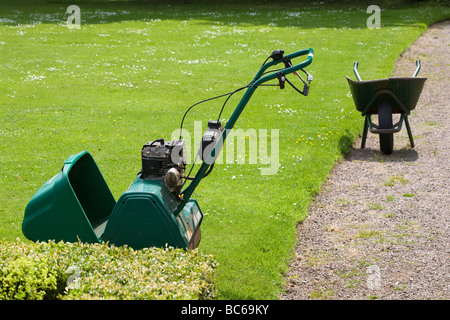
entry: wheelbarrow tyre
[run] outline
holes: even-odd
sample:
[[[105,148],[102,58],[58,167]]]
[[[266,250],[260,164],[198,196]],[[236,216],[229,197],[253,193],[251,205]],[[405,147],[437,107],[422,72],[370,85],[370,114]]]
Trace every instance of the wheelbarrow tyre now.
[[[393,129],[392,113],[390,104],[385,103],[381,103],[378,108],[378,112],[379,128],[382,129]],[[393,133],[387,133],[385,134],[379,134],[380,149],[383,154],[392,154],[393,148]]]

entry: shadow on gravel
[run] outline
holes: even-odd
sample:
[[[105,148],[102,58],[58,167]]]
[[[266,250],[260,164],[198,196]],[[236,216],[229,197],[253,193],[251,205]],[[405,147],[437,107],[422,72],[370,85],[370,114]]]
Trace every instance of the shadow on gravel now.
[[[366,147],[363,149],[360,148],[361,142],[361,138],[353,140],[351,133],[347,130],[341,137],[338,143],[339,148],[340,152],[344,157],[345,161],[351,161],[358,160],[356,161],[375,162],[414,162],[418,160],[419,156],[418,152],[414,149],[406,147],[396,150],[395,147],[391,155],[386,155],[381,152],[379,148],[376,149],[372,148],[366,144]]]
[[[382,154],[380,150],[376,150],[368,148],[361,149],[362,148],[352,149],[345,158],[347,162],[355,160],[371,162],[414,162],[418,160],[419,156],[417,151],[413,149],[406,149],[394,150],[392,154],[388,155]]]

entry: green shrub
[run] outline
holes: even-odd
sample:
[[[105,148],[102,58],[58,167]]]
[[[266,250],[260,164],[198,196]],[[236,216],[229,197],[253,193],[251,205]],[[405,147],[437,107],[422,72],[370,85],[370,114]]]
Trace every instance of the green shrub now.
[[[196,250],[191,251],[169,248],[152,248],[137,250],[125,247],[117,247],[104,244],[97,244],[41,242],[34,243],[14,242],[0,242],[0,299],[40,300],[45,299],[62,299],[67,300],[84,299],[213,299],[217,296],[213,280],[214,269],[216,264],[212,256],[204,255]]]
[[[1,275],[0,280],[0,299],[5,300],[41,300],[50,294],[56,291],[57,287],[57,282],[56,275],[50,272],[46,264],[42,262],[37,262],[27,257],[21,257],[12,261],[0,271]]]

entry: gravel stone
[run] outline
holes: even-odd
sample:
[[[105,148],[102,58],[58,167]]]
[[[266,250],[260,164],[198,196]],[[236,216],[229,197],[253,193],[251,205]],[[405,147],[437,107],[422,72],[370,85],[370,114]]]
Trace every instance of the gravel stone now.
[[[449,93],[450,21],[445,21],[431,26],[397,61],[394,76],[410,76],[414,72],[416,59],[420,59],[422,66],[419,76],[428,78],[416,107],[409,117],[416,148],[411,148],[405,126],[399,133],[394,133],[394,151],[391,156],[380,153],[378,135],[368,133],[365,149],[360,149],[360,139],[355,142],[352,149],[341,163],[336,164],[322,189],[311,205],[309,215],[298,227],[298,243],[288,272],[285,277],[285,292],[280,296],[281,300],[329,299],[340,300],[359,300],[363,299],[398,300],[450,299],[449,255],[450,197],[450,144]]]

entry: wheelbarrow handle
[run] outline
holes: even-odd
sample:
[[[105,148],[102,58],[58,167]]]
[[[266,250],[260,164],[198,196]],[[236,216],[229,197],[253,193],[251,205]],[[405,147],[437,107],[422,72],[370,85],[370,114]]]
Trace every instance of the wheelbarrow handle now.
[[[416,69],[413,75],[413,77],[416,77],[418,74],[421,68],[421,64],[419,59],[417,59],[416,62]]]
[[[416,69],[412,77],[416,77],[418,74],[421,68],[421,64],[419,59],[417,59],[416,62]],[[362,81],[360,76],[357,70],[358,66],[358,62],[356,61],[355,60],[353,70],[356,76],[358,81]]]
[[[357,61],[355,61],[354,64],[353,70],[356,76],[358,81],[362,81],[360,76],[357,70],[358,66],[359,65]]]

